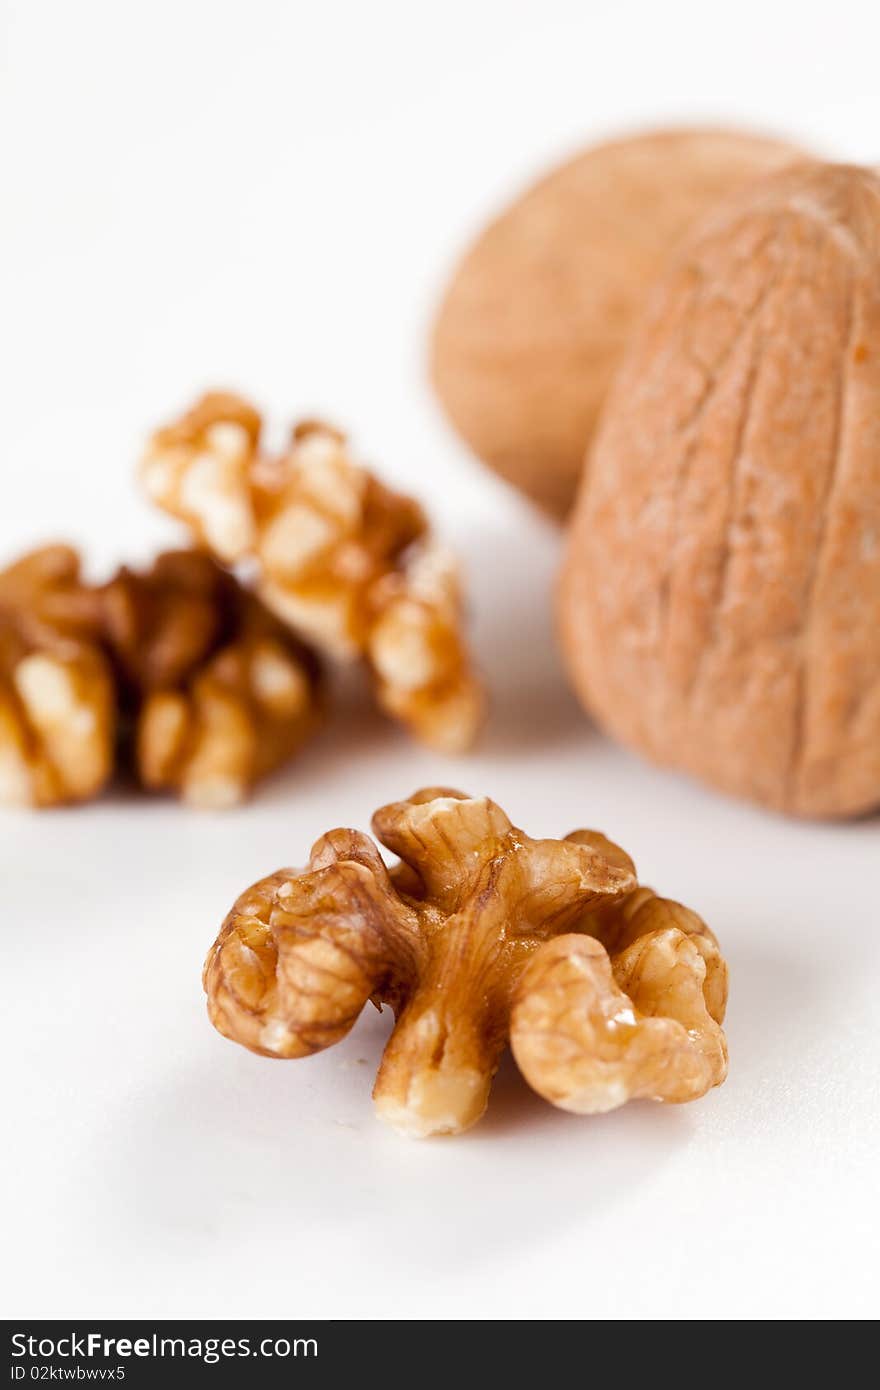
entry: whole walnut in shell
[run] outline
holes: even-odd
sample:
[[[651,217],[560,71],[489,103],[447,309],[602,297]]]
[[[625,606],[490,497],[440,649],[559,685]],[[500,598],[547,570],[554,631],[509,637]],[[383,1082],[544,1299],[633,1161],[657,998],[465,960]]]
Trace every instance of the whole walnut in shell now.
[[[641,134],[588,149],[525,192],[483,232],[456,271],[439,312],[433,335],[432,373],[436,389],[454,425],[484,461],[554,515],[565,516],[573,501],[586,449],[611,378],[647,290],[677,242],[720,197],[798,156],[787,144],[736,131],[683,129]]]
[[[574,513],[560,595],[561,636],[572,677],[587,709],[615,736],[661,762],[685,769],[730,792],[803,816],[848,816],[880,805],[880,180],[872,171],[807,162],[767,178],[720,207],[682,250],[653,294],[609,398]]]

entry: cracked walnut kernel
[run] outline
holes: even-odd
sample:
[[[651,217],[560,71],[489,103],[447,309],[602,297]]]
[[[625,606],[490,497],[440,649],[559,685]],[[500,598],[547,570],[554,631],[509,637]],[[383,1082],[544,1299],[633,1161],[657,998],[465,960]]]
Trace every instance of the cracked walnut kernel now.
[[[26,556],[0,575],[0,800],[41,806],[97,796],[119,762],[130,765],[143,786],[178,790],[188,802],[209,806],[227,805],[242,798],[254,782],[293,754],[317,722],[319,673],[316,659],[262,604],[205,555],[192,551],[163,554],[146,573],[123,568],[104,586],[88,586],[81,580],[78,556],[67,546],[50,546]]]
[[[188,803],[217,809],[241,801],[256,781],[288,759],[312,732],[318,717],[318,666],[313,654],[230,575],[202,553],[188,550],[160,555],[149,572],[135,573],[123,568],[102,592],[105,621],[122,688],[127,693],[134,729],[132,762],[142,783],[151,789],[176,789]]]
[[[0,573],[0,802],[38,806],[88,799],[98,793],[112,774],[115,736],[115,695],[110,664],[96,644],[96,611],[93,595],[81,579],[78,556],[70,547],[54,545],[29,553]]]
[[[226,564],[248,559],[256,562],[256,587],[263,600],[284,622],[326,654],[344,660],[363,659],[371,673],[380,705],[426,743],[447,751],[459,751],[472,743],[483,714],[483,692],[472,671],[463,633],[463,604],[455,562],[431,537],[424,513],[415,501],[393,492],[353,459],[343,434],[321,422],[305,421],[294,430],[288,449],[273,457],[260,450],[260,417],[246,402],[225,393],[207,395],[177,423],[155,433],[140,464],[144,484],[153,501],[188,524],[196,540]]]
[[[302,1058],[342,1039],[368,1001],[392,1006],[396,1019],[373,1089],[377,1112],[402,1133],[419,1136],[460,1132],[475,1123],[486,1109],[491,1083],[508,1040],[526,1080],[552,1103],[581,1112],[608,1110],[637,1095],[676,1102],[696,1097],[725,1078],[726,1052],[721,1026],[726,998],[726,970],[713,935],[696,915],[639,887],[630,857],[597,832],[578,832],[564,840],[533,840],[516,828],[494,802],[435,787],[380,809],[373,818],[374,833],[400,860],[389,870],[371,839],[355,830],[332,830],[315,844],[306,870],[278,870],[239,897],[207,958],[204,974],[210,1020],[221,1033],[266,1057]]]

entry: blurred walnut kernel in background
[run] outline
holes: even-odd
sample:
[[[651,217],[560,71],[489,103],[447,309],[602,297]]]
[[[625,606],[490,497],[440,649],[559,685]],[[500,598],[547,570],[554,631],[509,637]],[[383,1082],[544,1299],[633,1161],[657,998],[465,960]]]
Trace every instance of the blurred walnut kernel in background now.
[[[72,548],[56,544],[28,554],[0,573],[0,801],[44,807],[58,802],[84,800],[97,794],[108,780],[114,767],[116,731],[115,688],[111,663],[100,643],[99,603],[96,594],[81,581],[79,557]]]
[[[260,417],[245,401],[225,393],[205,395],[182,419],[154,434],[141,463],[141,475],[148,494],[161,507],[186,523],[194,539],[224,563],[256,562],[255,588],[264,602],[293,630],[329,658],[365,661],[380,705],[426,743],[444,751],[461,751],[472,744],[483,716],[484,697],[465,643],[463,603],[456,563],[432,538],[425,514],[416,502],[385,487],[375,475],[354,461],[342,433],[320,422],[304,421],[294,430],[288,447],[276,456],[260,449]]]
[[[203,553],[186,551],[160,555],[151,570],[142,575],[123,569],[102,592],[105,628],[118,673],[122,712],[133,722],[131,758],[139,779],[149,788],[177,790],[189,803],[218,808],[242,800],[255,782],[290,758],[316,727],[319,715],[317,659],[257,599]]]
[[[243,798],[257,779],[290,757],[314,728],[319,711],[317,659],[259,601],[205,555],[192,551],[161,554],[147,573],[122,568],[106,585],[90,586],[81,581],[79,556],[67,546],[51,546],[31,553],[0,574],[0,796],[3,800],[40,806],[87,799],[99,793],[119,768],[135,776],[145,787],[177,790],[191,804],[225,806]]]

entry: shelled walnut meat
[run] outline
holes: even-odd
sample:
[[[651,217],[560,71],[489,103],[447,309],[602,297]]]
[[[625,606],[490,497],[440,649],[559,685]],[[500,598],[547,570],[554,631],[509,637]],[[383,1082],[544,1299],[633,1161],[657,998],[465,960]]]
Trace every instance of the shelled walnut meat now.
[[[189,803],[211,807],[227,806],[242,800],[255,782],[291,757],[315,728],[319,711],[318,664],[313,654],[228,573],[201,552],[187,551],[162,554],[145,574],[123,569],[101,592],[105,635],[119,678],[121,707],[133,723],[132,761],[145,787],[178,791]]]
[[[256,565],[255,585],[263,601],[293,630],[331,657],[366,661],[381,706],[427,744],[449,752],[464,749],[473,741],[483,712],[483,694],[472,668],[463,633],[463,605],[456,565],[430,535],[426,518],[417,503],[386,488],[375,476],[354,461],[341,433],[318,422],[305,422],[295,429],[288,449],[273,457],[260,448],[261,417],[245,402],[231,394],[208,394],[177,422],[155,433],[142,462],[143,483],[154,501],[188,525],[195,539],[226,565],[248,560]]]
[[[388,869],[372,839],[354,830],[335,829],[317,841],[304,871],[281,870],[255,884],[235,902],[206,961],[204,976],[210,1019],[222,1034],[269,1058],[303,1058],[344,1038],[367,1002],[391,1005],[397,1019],[373,1089],[377,1112],[396,1128],[412,1136],[457,1133],[476,1123],[485,1110],[493,1077],[508,1041],[523,1075],[540,1095],[562,1108],[581,1113],[604,1112],[638,1096],[679,1103],[702,1095],[726,1076],[727,1056],[723,1029],[728,975],[715,938],[696,914],[639,886],[630,856],[597,832],[579,831],[563,840],[534,840],[513,826],[495,802],[435,787],[376,811],[373,831],[400,862]]]
[[[431,370],[436,390],[454,425],[482,459],[554,516],[568,514],[601,405],[645,295],[679,241],[712,204],[745,183],[799,157],[790,145],[739,131],[688,128],[638,134],[588,149],[546,176],[506,208],[477,239],[454,274],[439,311],[433,333]]]
[[[146,573],[122,569],[105,585],[87,585],[80,577],[80,559],[70,547],[53,546],[31,553],[0,574],[0,799],[39,806],[96,796],[122,762],[146,787],[176,789],[190,802],[217,807],[241,799],[256,780],[295,752],[317,721],[318,668],[315,656],[255,599],[206,555],[191,551],[163,554]]]
[[[606,406],[572,522],[560,595],[561,634],[570,672],[585,705],[612,734],[660,762],[687,770],[724,789],[789,813],[845,817],[880,806],[880,178],[870,170],[808,162],[755,184],[714,212],[676,258],[650,299]]]
[[[116,725],[114,685],[111,666],[98,641],[98,613],[94,594],[81,579],[78,555],[68,546],[53,545],[27,555],[0,573],[0,802],[43,806],[63,801],[80,801],[96,795],[110,777],[114,763]]]

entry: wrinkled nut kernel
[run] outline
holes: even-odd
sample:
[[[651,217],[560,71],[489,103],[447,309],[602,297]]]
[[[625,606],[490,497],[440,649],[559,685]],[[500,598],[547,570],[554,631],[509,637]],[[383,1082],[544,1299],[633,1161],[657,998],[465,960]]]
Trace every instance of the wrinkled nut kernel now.
[[[233,805],[245,798],[255,782],[287,760],[302,744],[314,727],[316,715],[312,678],[286,645],[272,639],[244,636],[217,654],[180,689],[152,691],[146,698],[137,725],[135,764],[146,787],[177,789],[188,803],[215,809]]]
[[[49,546],[27,555],[0,573],[0,802],[43,807],[96,796],[112,774],[115,737],[115,695],[109,662],[95,644],[96,615],[91,593],[81,581],[78,555],[66,546]]]
[[[0,616],[7,628],[13,627],[25,644],[33,648],[48,647],[56,648],[66,643],[81,645],[94,642],[99,625],[99,609],[94,589],[83,581],[79,556],[72,547],[62,544],[50,544],[29,552],[0,572]]]
[[[151,571],[138,575],[124,569],[103,591],[106,624],[121,677],[132,704],[134,731],[133,763],[140,779],[148,788],[178,790],[188,803],[217,809],[244,799],[254,783],[294,754],[315,727],[319,710],[317,661],[249,592],[205,555],[195,552],[175,552],[159,556]]]
[[[0,803],[41,806],[88,799],[99,792],[112,774],[114,755],[114,702],[111,676],[99,653],[86,650],[68,653],[34,651],[9,660],[7,648],[0,655]]]
[[[284,622],[326,654],[344,660],[364,658],[372,674],[381,706],[430,745],[455,752],[471,744],[482,716],[483,694],[471,668],[463,634],[463,605],[455,563],[430,538],[425,514],[415,502],[384,487],[374,475],[354,462],[343,435],[321,422],[305,421],[295,429],[288,448],[278,457],[260,452],[260,419],[250,406],[233,396],[216,394],[205,397],[177,424],[159,431],[149,444],[140,469],[148,494],[164,509],[186,522],[199,542],[227,564],[249,558],[257,562],[256,587],[262,599]]]
[[[391,573],[378,583],[371,597],[376,616],[369,626],[366,653],[375,678],[377,699],[388,713],[405,724],[423,742],[442,751],[457,752],[470,746],[483,715],[485,695],[470,671],[468,653],[461,640],[463,604],[456,562],[447,550],[431,543],[422,546],[405,571]]]
[[[192,671],[233,638],[241,622],[247,599],[236,579],[218,566],[210,557],[197,551],[177,551],[160,554],[148,570],[134,571],[124,565],[100,591],[102,626],[122,684],[135,707],[145,692],[178,686]]]
[[[490,1087],[508,1039],[526,1079],[552,1103],[580,1112],[608,1110],[637,1095],[674,1102],[694,1098],[725,1079],[726,1053],[721,1027],[726,999],[726,970],[713,935],[696,915],[637,886],[634,866],[624,852],[596,832],[578,832],[564,840],[534,840],[515,828],[494,802],[435,787],[378,810],[372,821],[377,838],[401,861],[389,870],[370,838],[354,830],[334,829],[316,843],[305,871],[281,870],[258,882],[236,901],[207,959],[204,974],[210,1020],[223,1035],[269,1058],[301,1058],[345,1037],[367,1002],[391,1005],[397,1019],[376,1079],[374,1099],[378,1113],[402,1133],[417,1136],[462,1132],[477,1121],[486,1109]]]
[[[209,393],[178,421],[158,431],[151,440],[142,463],[142,477],[149,495],[167,510],[188,523],[199,541],[226,563],[235,561],[254,546],[255,528],[247,479],[249,467],[256,453],[261,427],[260,416],[246,403],[232,394]]]
[[[728,1050],[721,1026],[726,1008],[727,970],[714,937],[696,913],[640,887],[609,909],[587,916],[579,925],[583,933],[558,936],[531,960],[517,985],[511,1017],[510,1042],[517,1065],[533,1089],[559,1107],[577,1113],[602,1113],[637,1097],[679,1103],[697,1098],[726,1079]],[[605,838],[577,834],[580,843]]]
[[[315,657],[263,605],[204,554],[180,551],[159,556],[151,570],[139,574],[123,568],[104,586],[87,587],[80,580],[77,553],[61,546],[34,552],[0,575],[0,800],[39,806],[95,796],[111,777],[118,759],[129,764],[144,787],[177,790],[192,804],[219,807],[241,800],[256,780],[290,758],[314,727],[319,711],[319,669]]]

